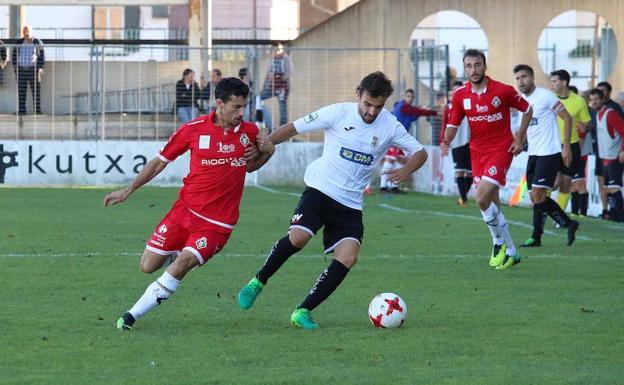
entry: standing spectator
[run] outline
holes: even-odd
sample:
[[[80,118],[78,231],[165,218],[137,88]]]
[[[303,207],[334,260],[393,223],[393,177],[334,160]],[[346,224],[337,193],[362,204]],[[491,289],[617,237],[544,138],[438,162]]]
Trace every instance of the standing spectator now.
[[[404,126],[408,132],[412,123],[413,122],[417,121],[420,116],[437,116],[438,114],[436,110],[425,109],[413,106],[412,105],[415,95],[413,89],[407,89],[405,92],[404,99],[396,102],[392,112],[399,122]]]
[[[201,86],[200,91],[199,101],[200,109],[202,113],[207,113],[211,112],[215,110],[215,106],[213,103],[211,106],[211,89],[215,89],[216,85],[222,80],[222,73],[220,69],[213,69],[211,72],[211,79],[209,83],[202,74],[200,81]]]
[[[243,120],[251,122],[253,118],[253,113],[255,110],[254,106],[255,98],[253,92],[253,84],[247,67],[239,68],[238,74],[239,78],[242,82],[248,86],[249,90],[249,99],[248,97],[249,102],[244,111],[243,116]]]
[[[8,63],[8,57],[6,48],[4,43],[1,39],[0,42],[0,87],[4,82],[4,69]]]
[[[280,116],[280,126],[286,124],[288,120],[287,100],[290,86],[290,81],[293,71],[292,62],[290,58],[285,52],[282,44],[278,44],[271,60],[270,60],[264,85],[260,95],[262,100],[270,98],[274,96],[278,97]]]
[[[200,90],[198,84],[194,80],[194,71],[188,68],[183,71],[183,77],[176,84],[176,108],[180,123],[186,123],[196,118],[199,113],[198,102],[200,94]]]
[[[17,76],[18,86],[18,95],[19,105],[18,114],[26,114],[26,108],[27,89],[29,83],[33,96],[34,108],[36,114],[41,114],[40,103],[41,78],[43,74],[43,67],[45,63],[45,57],[42,41],[32,36],[32,30],[30,26],[24,25],[22,32],[23,37],[16,41],[17,46],[12,50],[11,61]]]
[[[220,69],[219,69],[216,68],[212,70],[211,75],[211,83],[213,87],[217,87],[216,86],[222,79],[222,73]]]

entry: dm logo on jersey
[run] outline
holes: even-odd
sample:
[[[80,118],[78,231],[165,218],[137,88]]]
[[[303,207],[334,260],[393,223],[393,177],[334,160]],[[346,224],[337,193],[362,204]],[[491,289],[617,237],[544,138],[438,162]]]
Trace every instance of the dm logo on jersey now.
[[[497,168],[494,166],[492,166],[488,171],[489,175],[493,176],[497,174]]]
[[[207,239],[206,237],[202,237],[202,238],[197,239],[195,243],[198,249],[202,249],[207,247]]]
[[[492,105],[496,108],[498,108],[501,104],[501,102],[497,95],[496,97],[494,97],[492,101]]]
[[[158,230],[159,233],[162,234],[166,233],[168,230],[166,225],[164,224],[160,226]]]
[[[311,113],[303,118],[305,123],[310,123],[318,118],[318,114],[316,113]]]
[[[372,164],[374,159],[373,155],[360,152],[342,147],[340,151],[340,155],[342,158],[352,162],[368,166]]]
[[[240,143],[244,146],[246,147],[249,143],[249,139],[246,133],[242,133],[240,137]]]
[[[379,142],[379,138],[377,136],[373,136],[371,143],[372,147],[375,148],[377,147]]]

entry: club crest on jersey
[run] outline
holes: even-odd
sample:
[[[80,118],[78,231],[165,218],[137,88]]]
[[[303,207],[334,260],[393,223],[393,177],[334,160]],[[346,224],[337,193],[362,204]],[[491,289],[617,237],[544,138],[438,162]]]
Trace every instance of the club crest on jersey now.
[[[199,149],[209,149],[210,145],[210,135],[200,135],[199,138]]]
[[[498,108],[501,104],[501,102],[498,96],[494,97],[491,103],[495,108]]]
[[[371,142],[372,147],[375,148],[377,147],[379,142],[379,138],[377,136],[373,136]]]
[[[491,166],[493,167],[490,167],[488,171],[489,175],[493,176],[497,174],[497,168],[495,166]]]
[[[197,239],[195,243],[198,249],[202,249],[207,247],[207,239],[206,237],[202,237],[202,238]]]
[[[318,118],[318,114],[316,113],[311,113],[303,118],[305,123],[310,123]]]
[[[344,159],[356,163],[364,165],[371,165],[374,159],[373,155],[360,152],[342,147],[340,151],[340,156]]]
[[[240,137],[240,143],[244,146],[246,147],[249,143],[249,139],[246,133],[242,133]]]

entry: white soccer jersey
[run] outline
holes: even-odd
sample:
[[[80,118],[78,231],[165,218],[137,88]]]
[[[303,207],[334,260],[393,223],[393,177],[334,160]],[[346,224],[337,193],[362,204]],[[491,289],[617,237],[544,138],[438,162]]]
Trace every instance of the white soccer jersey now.
[[[546,156],[561,152],[561,142],[559,134],[559,128],[557,120],[557,113],[563,108],[565,108],[555,94],[543,88],[538,87],[529,95],[523,94],[532,107],[533,111],[532,118],[527,130],[528,150],[528,155]]]
[[[309,164],[305,172],[304,181],[307,186],[317,189],[343,205],[358,210],[362,210],[363,191],[370,181],[377,164],[391,146],[400,147],[409,158],[423,147],[415,138],[411,136],[390,112],[383,109],[374,122],[370,124],[365,123],[358,112],[357,103],[340,103],[327,106],[295,121],[294,126],[299,134],[318,129],[325,129],[324,146],[322,156]]]
[[[470,135],[469,127],[468,122],[468,118],[464,117],[459,127],[458,127],[456,135],[450,144],[451,150],[456,148],[461,147],[469,143]]]

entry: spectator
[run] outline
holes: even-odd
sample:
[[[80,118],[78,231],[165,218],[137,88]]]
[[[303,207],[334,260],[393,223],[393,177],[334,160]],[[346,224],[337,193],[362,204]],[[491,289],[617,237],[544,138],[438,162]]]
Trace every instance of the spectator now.
[[[4,82],[4,69],[8,63],[8,59],[6,47],[3,41],[1,39],[0,42],[0,87]]]
[[[624,110],[621,105],[621,104],[611,99],[612,88],[611,84],[605,81],[603,81],[597,84],[596,88],[601,90],[604,95],[604,105],[616,111],[624,118]]]
[[[239,78],[242,82],[248,86],[249,90],[249,99],[248,97],[249,102],[245,109],[243,116],[243,120],[251,122],[253,118],[253,112],[255,111],[254,104],[255,99],[253,93],[253,84],[247,67],[242,67],[244,68],[239,69],[238,74]]]
[[[616,102],[617,102],[620,106],[624,111],[624,90],[623,92],[619,92],[617,96]]]
[[[211,77],[211,82],[212,86],[216,87],[216,86],[222,79],[222,73],[220,69],[216,69],[216,68],[212,70]]]
[[[392,113],[408,132],[413,121],[417,121],[420,116],[437,116],[438,112],[434,110],[418,108],[412,105],[415,95],[413,89],[409,89],[405,91],[404,99],[396,102],[393,109]]]
[[[292,63],[290,57],[284,52],[284,48],[282,44],[278,44],[269,63],[264,85],[260,95],[262,100],[268,99],[274,96],[278,97],[280,116],[280,126],[286,124],[288,120],[287,100],[290,86],[290,81],[293,71]]]
[[[43,73],[43,67],[45,63],[45,57],[42,41],[32,36],[34,35],[30,26],[24,25],[22,32],[23,37],[15,42],[17,46],[12,50],[11,61],[17,76],[19,105],[18,114],[26,114],[26,108],[27,90],[29,83],[33,96],[35,114],[41,114],[40,102],[41,84],[41,80]]]
[[[211,72],[211,78],[210,82],[202,75],[200,79],[200,84],[201,84],[199,100],[200,109],[202,113],[208,113],[214,111],[215,107],[213,103],[211,106],[211,89],[214,89],[218,83],[222,80],[222,73],[220,69],[215,68]]]
[[[187,68],[183,72],[182,78],[176,84],[176,108],[180,123],[186,123],[196,118],[199,113],[198,102],[200,94],[200,90],[198,84],[194,80],[194,76],[195,74],[193,70]]]

